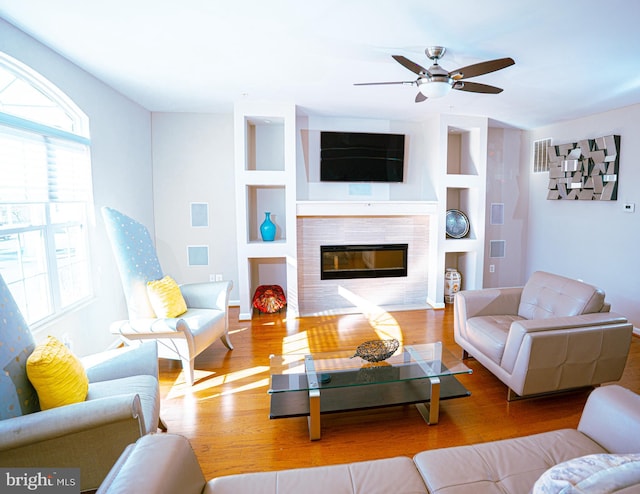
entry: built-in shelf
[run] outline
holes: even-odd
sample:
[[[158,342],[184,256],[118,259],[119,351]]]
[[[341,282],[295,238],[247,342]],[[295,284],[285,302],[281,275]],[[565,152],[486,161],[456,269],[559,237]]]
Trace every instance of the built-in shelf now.
[[[485,215],[488,124],[488,118],[457,115],[441,115],[429,125],[431,133],[438,133],[439,145],[430,156],[433,162],[438,164],[433,168],[431,176],[441,207],[437,215],[437,221],[430,222],[430,236],[437,239],[431,246],[429,261],[429,289],[428,300],[431,305],[437,307],[444,307],[444,276],[446,268],[456,268],[462,276],[462,286],[466,289],[482,288],[483,284]],[[458,209],[464,212],[469,219],[470,231],[467,237],[460,239],[449,238],[446,234],[446,211],[450,209]]]
[[[441,250],[444,254],[444,264],[442,272],[447,268],[454,268],[461,272],[463,289],[482,289],[482,277],[484,258],[484,235],[486,184],[486,154],[488,121],[484,119],[469,117],[446,125],[447,139],[446,170],[442,184],[447,209],[459,209],[469,218],[470,232],[465,238],[455,239],[444,236]]]
[[[244,183],[257,186],[262,185],[268,186],[269,185],[280,185],[287,182],[287,177],[286,172],[282,171],[244,171],[238,175]]]
[[[271,220],[276,226],[276,240],[281,240],[286,239],[287,233],[286,198],[285,189],[285,185],[246,185],[247,214],[247,227],[248,240],[250,243],[261,239],[260,226],[265,219],[265,213],[269,211]]]
[[[483,134],[481,128],[462,128],[454,126],[447,126],[447,166],[446,173],[451,176],[456,175],[479,175],[479,166],[483,158],[476,153],[481,147],[481,141]]]
[[[283,118],[269,115],[246,115],[244,119],[245,127],[245,145],[244,168],[248,171],[284,171],[285,167],[284,153],[285,143],[285,123]]]
[[[296,185],[295,172],[296,149],[295,128],[296,114],[295,105],[248,101],[238,103],[235,108],[234,117],[237,249],[238,253],[238,287],[240,303],[239,319],[244,320],[252,318],[252,298],[257,285],[278,284],[287,292],[287,311],[295,316],[298,310],[297,297],[297,275],[295,262],[287,261],[296,257]],[[271,220],[276,226],[276,236],[274,241],[263,241],[260,232],[260,226],[265,219],[265,212],[270,212]]]

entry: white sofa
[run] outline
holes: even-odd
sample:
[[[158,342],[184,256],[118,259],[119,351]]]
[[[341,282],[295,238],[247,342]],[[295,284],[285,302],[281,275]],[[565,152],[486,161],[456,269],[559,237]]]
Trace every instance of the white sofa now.
[[[625,367],[633,330],[632,324],[622,315],[611,312],[603,290],[589,284],[555,274],[539,271],[534,273],[523,287],[472,290],[457,292],[454,303],[454,335],[456,343],[462,347],[465,353],[474,357],[508,387],[508,399],[602,384],[619,380]]]
[[[516,494],[557,492],[567,481],[562,478],[576,470],[563,462],[582,463],[583,482],[614,483],[621,489],[615,492],[628,494],[640,492],[640,396],[617,385],[599,387],[589,396],[577,429],[564,429],[517,438],[472,445],[425,451],[412,457],[398,457],[349,464],[222,476],[206,481],[188,440],[179,435],[159,434],[145,436],[127,449],[98,490],[98,494],[243,494],[328,494],[382,493],[405,494],[413,493],[450,494]],[[599,467],[604,464],[608,465],[608,470]],[[610,466],[617,461],[620,465]]]

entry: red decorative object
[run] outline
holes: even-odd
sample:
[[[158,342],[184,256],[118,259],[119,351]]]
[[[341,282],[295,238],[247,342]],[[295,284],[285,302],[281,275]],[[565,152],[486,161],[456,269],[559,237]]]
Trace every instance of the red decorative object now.
[[[258,286],[254,294],[252,303],[254,307],[263,313],[274,313],[280,311],[287,303],[283,289],[278,285],[263,285]]]

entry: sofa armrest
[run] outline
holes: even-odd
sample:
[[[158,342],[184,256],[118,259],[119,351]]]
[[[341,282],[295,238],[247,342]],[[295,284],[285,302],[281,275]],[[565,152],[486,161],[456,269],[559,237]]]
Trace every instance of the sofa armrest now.
[[[475,290],[467,290],[461,291],[456,294],[455,301],[456,315],[458,313],[466,319],[478,316],[501,315],[517,315],[521,295],[523,287],[513,287],[511,288],[495,288]]]
[[[187,439],[181,436],[172,434],[151,434],[141,438],[134,444],[128,446],[124,453],[113,467],[99,488],[96,494],[132,494],[162,492],[189,494],[201,494],[206,482],[196,457]]]
[[[90,382],[99,382],[122,378],[137,375],[150,375],[158,379],[158,352],[156,342],[151,341],[137,346],[130,346],[100,353],[82,358],[81,360]]]
[[[76,434],[81,434],[117,423],[129,422],[129,427],[134,437],[140,437],[143,433],[141,421],[142,413],[140,399],[137,394],[125,394],[87,401],[41,411],[26,415],[0,421],[0,465],[8,453],[19,448],[31,447],[38,448],[38,443],[49,441],[64,440],[64,438]],[[56,459],[52,458],[54,464]]]
[[[128,339],[135,340],[153,339],[154,340],[161,338],[175,338],[180,337],[180,332],[190,334],[189,328],[185,320],[180,318],[165,319],[155,318],[138,318],[140,319],[122,320],[113,322],[110,326],[111,333],[120,335]]]
[[[578,429],[612,453],[618,454],[635,453],[640,452],[640,395],[618,385],[607,385],[595,389],[590,395],[584,408],[579,424]]]
[[[80,468],[81,476],[80,490],[96,489],[127,445],[137,440],[143,433],[144,427],[140,399],[137,394],[126,394],[69,405],[0,421],[0,464],[4,467],[39,468],[47,467],[68,468]]]
[[[230,293],[233,285],[231,281],[193,283],[180,285],[180,289],[188,308],[215,309],[223,311],[228,311]]]
[[[622,325],[628,325],[628,320],[624,317],[614,312],[599,312],[572,316],[567,316],[551,318],[530,320],[523,319],[513,322],[510,327],[500,365],[504,369],[508,372],[512,372],[522,348],[523,342],[527,334],[551,331],[558,331],[578,329],[593,328],[601,329],[610,326],[613,328],[618,328]],[[559,334],[557,338],[563,338],[563,334]]]

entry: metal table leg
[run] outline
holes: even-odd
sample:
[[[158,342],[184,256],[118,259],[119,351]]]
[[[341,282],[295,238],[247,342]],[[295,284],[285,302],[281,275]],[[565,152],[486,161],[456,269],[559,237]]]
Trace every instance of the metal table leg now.
[[[321,436],[320,399],[320,393],[319,384],[312,356],[308,354],[305,358],[305,368],[307,376],[309,389],[308,391],[309,397],[309,412],[308,423],[310,440],[319,440]]]
[[[318,389],[309,390],[309,404],[310,414],[308,418],[308,423],[310,440],[319,440],[321,437],[321,429],[320,406],[320,392]]]
[[[437,377],[429,378],[430,384],[430,403],[422,403],[416,404],[416,407],[426,422],[430,425],[437,424],[439,419],[440,388],[440,379]]]

